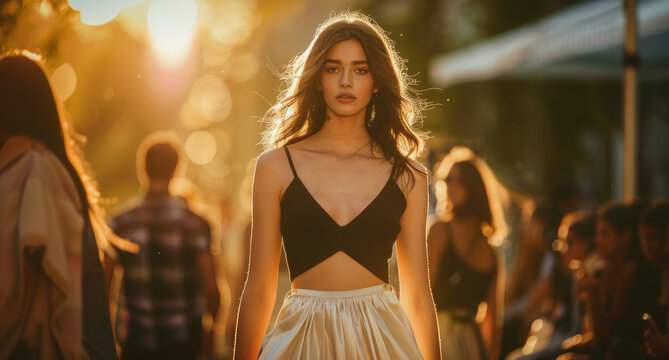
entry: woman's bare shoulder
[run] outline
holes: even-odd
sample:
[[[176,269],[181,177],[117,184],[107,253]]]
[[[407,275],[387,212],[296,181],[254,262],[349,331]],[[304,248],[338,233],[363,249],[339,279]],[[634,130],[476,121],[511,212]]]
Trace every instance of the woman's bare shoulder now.
[[[412,192],[413,189],[417,186],[421,187],[426,187],[428,180],[428,172],[426,168],[423,164],[416,160],[412,159],[407,159],[407,165],[408,171],[402,173],[397,181],[400,188],[404,189],[405,195]]]
[[[408,159],[409,168],[411,172],[415,175],[420,177],[425,178],[427,177],[428,171],[426,167],[420,162],[414,159]]]
[[[266,150],[258,156],[255,169],[255,176],[256,180],[261,176],[268,180],[273,180],[286,178],[290,178],[292,174],[286,152],[283,148],[276,148],[274,149]]]

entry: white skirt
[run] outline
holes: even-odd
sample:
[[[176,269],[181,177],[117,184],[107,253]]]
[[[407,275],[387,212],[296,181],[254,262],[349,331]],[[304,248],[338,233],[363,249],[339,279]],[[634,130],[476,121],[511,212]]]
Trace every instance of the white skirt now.
[[[469,317],[465,316],[460,317],[453,313],[447,310],[442,310],[437,312],[440,334],[442,354],[442,359],[454,359],[483,360],[488,359],[487,352],[478,324],[475,321],[473,316]]]
[[[365,288],[347,291],[323,291],[300,289],[292,289],[286,296],[273,329],[266,334],[258,359],[416,359],[422,359],[408,319],[391,286],[384,284]]]

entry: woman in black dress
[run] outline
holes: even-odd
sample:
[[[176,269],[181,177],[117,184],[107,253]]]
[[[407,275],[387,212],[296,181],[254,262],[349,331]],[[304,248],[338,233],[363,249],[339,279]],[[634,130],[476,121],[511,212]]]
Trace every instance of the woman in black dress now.
[[[464,148],[454,148],[436,169],[438,210],[442,213],[440,219],[431,226],[428,237],[428,250],[430,262],[430,276],[437,308],[442,346],[442,358],[447,359],[495,359],[500,336],[499,319],[501,293],[498,289],[502,283],[501,266],[497,252],[491,243],[498,243],[505,229],[498,193],[501,189],[490,170],[483,161]]]

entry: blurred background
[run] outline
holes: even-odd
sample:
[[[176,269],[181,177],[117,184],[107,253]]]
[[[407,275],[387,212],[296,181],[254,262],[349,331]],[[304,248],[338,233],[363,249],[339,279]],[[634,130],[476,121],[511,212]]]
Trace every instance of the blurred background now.
[[[189,162],[178,187],[214,225],[218,234],[212,246],[225,272],[241,273],[248,220],[252,161],[262,150],[259,144],[263,114],[274,101],[281,83],[277,74],[295,55],[307,48],[317,26],[334,11],[359,10],[372,16],[390,35],[424,97],[435,106],[425,112],[423,128],[432,134],[422,161],[431,167],[454,146],[467,146],[485,160],[514,199],[547,199],[579,195],[580,207],[592,209],[604,201],[624,198],[623,49],[625,14],[622,0],[524,0],[502,1],[464,0],[376,0],[365,1],[303,0],[0,0],[0,49],[26,48],[44,56],[59,97],[77,131],[86,137],[85,152],[109,212],[139,194],[134,162],[137,147],[143,138],[156,130],[172,130],[181,137]],[[637,2],[638,93],[635,196],[658,199],[669,196],[669,15],[669,0],[641,0]],[[513,226],[502,248],[511,264],[515,253],[517,233]],[[221,339],[218,354],[222,356],[229,350]],[[236,294],[235,284],[229,284],[230,294]]]

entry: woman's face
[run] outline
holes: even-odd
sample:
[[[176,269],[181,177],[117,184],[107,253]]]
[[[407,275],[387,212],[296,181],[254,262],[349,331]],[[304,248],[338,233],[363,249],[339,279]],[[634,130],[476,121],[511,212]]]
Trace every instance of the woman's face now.
[[[467,195],[466,187],[464,186],[460,170],[455,165],[449,173],[446,179],[445,178],[448,199],[452,202],[454,208],[458,208],[463,206],[465,204]]]
[[[352,39],[336,43],[328,51],[320,79],[320,85],[327,108],[328,115],[334,115],[338,117],[352,117],[360,114],[364,117],[367,106],[373,94],[378,91],[374,84],[365,53],[360,43],[356,40]]]
[[[569,231],[567,237],[567,251],[565,257],[569,263],[573,260],[581,261],[585,261],[590,251],[588,243],[588,239],[579,236],[575,234],[571,231]]]
[[[608,221],[602,220],[598,220],[596,226],[595,242],[599,253],[605,258],[612,258],[617,256],[621,252],[626,250],[626,233],[618,234]]]
[[[639,233],[642,247],[646,259],[656,264],[662,265],[668,261],[667,256],[665,253],[665,247],[666,239],[661,229],[643,224],[641,224]]]

